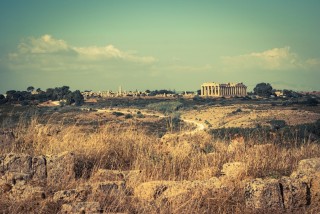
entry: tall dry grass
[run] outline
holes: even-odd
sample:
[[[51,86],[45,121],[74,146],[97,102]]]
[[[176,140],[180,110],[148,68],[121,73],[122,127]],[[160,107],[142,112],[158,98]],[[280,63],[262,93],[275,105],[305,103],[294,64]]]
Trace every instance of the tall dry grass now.
[[[27,153],[32,155],[49,154],[56,154],[66,151],[73,151],[77,156],[79,161],[83,161],[89,169],[86,177],[90,177],[90,173],[94,172],[98,169],[141,170],[141,175],[139,183],[156,180],[196,180],[207,179],[213,176],[219,176],[224,163],[240,161],[247,165],[247,177],[278,177],[291,174],[299,161],[306,158],[319,157],[320,153],[320,145],[316,143],[309,143],[296,146],[293,139],[291,147],[283,147],[275,145],[271,142],[265,145],[258,145],[252,140],[245,143],[246,147],[232,152],[228,152],[228,146],[230,142],[224,142],[214,138],[206,132],[200,132],[193,134],[178,135],[165,141],[155,136],[147,135],[145,131],[137,129],[134,125],[126,126],[120,124],[116,125],[102,125],[93,130],[85,126],[78,125],[52,124],[49,119],[48,124],[41,124],[36,116],[29,122],[21,121],[14,130],[15,138],[13,143],[0,151],[0,155],[11,152],[20,153]],[[190,199],[179,205],[170,203],[159,206],[152,206],[132,199],[128,200],[119,195],[114,195],[104,200],[105,206],[116,207],[112,211],[123,211],[137,213],[179,213],[183,212],[190,213],[240,213],[244,210],[243,203],[243,193],[240,188],[235,188],[221,197],[208,192],[207,198],[190,195]],[[15,210],[12,203],[3,201],[2,205],[8,208],[4,210]],[[40,205],[36,205],[47,211],[49,204]],[[53,210],[57,210],[60,205],[55,205]]]

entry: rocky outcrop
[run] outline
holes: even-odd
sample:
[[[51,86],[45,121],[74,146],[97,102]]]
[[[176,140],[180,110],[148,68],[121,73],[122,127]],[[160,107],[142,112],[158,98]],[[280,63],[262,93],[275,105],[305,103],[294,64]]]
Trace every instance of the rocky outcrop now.
[[[287,177],[283,177],[279,180],[280,190],[281,192],[282,190],[283,204],[285,209],[288,210],[295,210],[305,206],[309,205],[310,202],[309,199],[308,187],[306,183],[300,180]]]
[[[111,198],[121,198],[123,204],[130,200],[160,208],[165,204],[170,204],[178,207],[194,198],[205,198],[209,196],[213,199],[222,198],[230,198],[238,190],[242,198],[248,211],[259,212],[288,212],[299,213],[312,206],[312,212],[320,212],[320,158],[313,158],[300,161],[296,170],[288,177],[282,177],[278,179],[262,178],[250,179],[246,177],[247,171],[246,165],[241,162],[226,163],[222,167],[220,177],[213,177],[217,170],[206,168],[198,172],[200,180],[170,181],[144,181],[144,173],[139,170],[130,170],[126,171],[116,170],[98,169],[87,178],[77,178],[77,158],[73,153],[67,152],[57,155],[47,156],[32,156],[25,154],[8,154],[0,156],[0,196],[14,201],[32,200],[39,201],[48,199],[54,203],[62,205],[61,213],[83,212],[87,213],[102,212],[108,209],[107,201]],[[50,188],[51,192],[47,190],[48,186],[56,188]]]
[[[76,176],[75,171],[75,155],[69,152],[65,152],[60,154],[46,157],[47,171],[47,182],[50,183],[57,185],[58,184],[63,184],[74,181]]]
[[[252,209],[259,209],[263,210],[276,209],[282,209],[283,205],[280,186],[278,181],[275,179],[265,179],[267,180],[259,179],[255,179],[249,182],[248,182],[246,186],[245,187],[245,191],[246,207]]]
[[[312,212],[320,212],[320,158],[309,159],[301,160],[299,163],[296,171],[292,173],[290,177],[283,177],[279,179],[254,179],[247,183],[245,189],[245,199],[247,208],[255,210],[257,209],[270,210],[283,210],[293,212],[310,207],[313,208]]]

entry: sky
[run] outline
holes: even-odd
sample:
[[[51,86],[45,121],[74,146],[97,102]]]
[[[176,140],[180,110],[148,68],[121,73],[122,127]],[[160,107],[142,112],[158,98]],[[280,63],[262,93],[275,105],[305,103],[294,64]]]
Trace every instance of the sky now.
[[[226,1],[210,0],[163,0],[159,1],[153,0],[58,0],[54,1],[44,0],[1,0],[0,5],[0,93],[5,93],[8,89],[25,90],[29,86],[43,89],[67,85],[72,89],[101,91],[117,90],[120,85],[125,90],[168,89],[180,91],[189,90],[198,90],[203,82],[243,82],[251,91],[257,83],[264,82],[270,83],[275,89],[288,89],[308,91],[320,90],[320,25],[320,0],[292,0],[288,1],[280,0],[230,0]]]

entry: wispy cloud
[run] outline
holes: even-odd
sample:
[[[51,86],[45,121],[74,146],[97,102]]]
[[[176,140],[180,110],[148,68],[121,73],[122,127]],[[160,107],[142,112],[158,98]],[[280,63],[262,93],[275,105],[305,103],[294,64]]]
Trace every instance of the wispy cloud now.
[[[96,69],[100,66],[102,70],[107,66],[113,66],[121,61],[122,65],[129,64],[149,65],[157,61],[153,56],[139,56],[138,54],[126,51],[123,51],[110,44],[103,47],[98,46],[78,47],[70,45],[65,40],[56,39],[50,35],[44,35],[39,38],[32,37],[25,39],[18,45],[17,50],[13,53],[9,54],[9,64],[11,68],[24,68],[22,67],[37,68],[43,70],[66,70],[68,69],[77,70],[89,69],[93,67]]]
[[[293,52],[289,46],[281,48],[275,48],[261,52],[254,52],[247,54],[236,56],[228,56],[222,57],[222,61],[224,66],[229,67],[236,69],[254,69],[275,70],[291,70],[299,68],[303,69],[312,67],[320,64],[319,59],[309,59],[305,60],[300,57],[297,53]]]

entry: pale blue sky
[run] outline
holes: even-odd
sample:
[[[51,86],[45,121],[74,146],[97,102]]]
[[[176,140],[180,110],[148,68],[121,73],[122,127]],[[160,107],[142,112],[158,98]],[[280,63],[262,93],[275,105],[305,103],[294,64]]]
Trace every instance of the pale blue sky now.
[[[299,90],[320,90],[319,82],[320,76],[320,29],[319,25],[320,15],[320,1],[313,0],[305,1],[292,0],[288,1],[271,0],[267,1],[248,0],[238,1],[234,0],[226,1],[191,1],[183,0],[169,1],[141,0],[69,1],[2,0],[0,4],[0,93],[10,89],[25,89],[30,85],[44,89],[56,86],[69,85],[73,89],[116,90],[119,85],[128,90],[160,89],[197,90],[202,82],[243,82],[248,85],[250,90],[259,82],[268,82],[278,89],[288,88]]]

